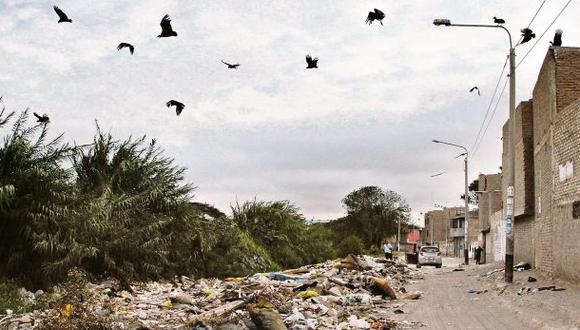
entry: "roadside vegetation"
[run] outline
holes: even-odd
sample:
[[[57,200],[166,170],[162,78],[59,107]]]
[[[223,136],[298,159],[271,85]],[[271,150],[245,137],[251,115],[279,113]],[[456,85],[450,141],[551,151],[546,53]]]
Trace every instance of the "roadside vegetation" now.
[[[0,310],[24,306],[13,293],[20,285],[32,290],[49,287],[64,280],[72,269],[81,269],[92,279],[115,277],[125,286],[134,281],[168,279],[180,274],[198,277],[227,277],[297,267],[343,256],[347,254],[376,251],[383,239],[395,236],[398,222],[407,223],[409,209],[403,198],[395,192],[375,187],[363,187],[351,193],[342,200],[347,216],[326,223],[307,221],[296,205],[289,201],[248,201],[233,204],[228,215],[208,204],[194,201],[194,186],[184,180],[185,168],[176,164],[153,139],[141,138],[116,139],[96,126],[93,142],[82,145],[71,145],[63,142],[63,135],[49,140],[49,125],[30,123],[28,111],[17,114],[10,113],[0,118],[0,135],[4,138],[0,144],[0,278],[11,279],[0,286]]]

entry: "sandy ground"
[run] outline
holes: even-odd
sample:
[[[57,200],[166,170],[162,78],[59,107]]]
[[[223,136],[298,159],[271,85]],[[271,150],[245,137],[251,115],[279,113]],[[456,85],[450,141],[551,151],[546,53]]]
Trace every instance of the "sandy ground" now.
[[[498,273],[489,277],[480,276],[496,268],[496,265],[470,265],[463,271],[452,271],[463,261],[459,259],[445,258],[443,268],[423,267],[418,271],[424,272],[425,280],[416,282],[405,288],[409,290],[420,290],[425,294],[420,300],[401,303],[400,309],[406,313],[395,315],[395,319],[421,322],[426,328],[433,329],[580,329],[580,287],[565,282],[551,280],[534,271],[514,272],[514,283],[506,287],[503,281],[503,273]],[[544,291],[518,295],[517,292],[523,287],[535,288],[549,285],[567,288],[563,291]],[[488,291],[479,294],[467,292],[470,289]],[[533,283],[526,282],[529,276],[535,277],[538,281]]]

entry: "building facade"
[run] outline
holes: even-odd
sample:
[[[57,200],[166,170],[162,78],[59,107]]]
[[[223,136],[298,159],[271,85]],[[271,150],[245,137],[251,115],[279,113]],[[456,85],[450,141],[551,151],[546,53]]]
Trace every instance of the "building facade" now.
[[[566,47],[550,47],[542,65],[533,93],[533,99],[520,104],[516,110],[515,123],[515,187],[514,216],[515,260],[528,262],[549,275],[557,276],[580,282],[580,174],[576,167],[580,165],[580,48]],[[503,130],[504,151],[502,155],[502,167],[504,172],[509,170],[507,146],[509,140],[508,121]],[[504,206],[507,181],[502,182]]]

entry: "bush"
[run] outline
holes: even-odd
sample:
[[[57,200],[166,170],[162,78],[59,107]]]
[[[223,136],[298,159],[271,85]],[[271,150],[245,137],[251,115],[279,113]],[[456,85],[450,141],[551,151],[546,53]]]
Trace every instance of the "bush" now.
[[[345,238],[339,243],[338,248],[339,254],[343,257],[349,254],[354,254],[356,255],[364,253],[364,244],[362,240],[358,236],[354,235],[350,235]]]

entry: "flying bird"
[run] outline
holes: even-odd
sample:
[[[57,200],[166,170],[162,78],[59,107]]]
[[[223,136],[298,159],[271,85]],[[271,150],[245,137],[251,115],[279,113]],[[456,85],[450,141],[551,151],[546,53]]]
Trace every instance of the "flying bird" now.
[[[500,18],[498,18],[494,16],[493,19],[494,19],[494,23],[499,24],[505,24],[505,20]]]
[[[318,60],[318,58],[317,57],[313,58],[309,55],[306,55],[306,61],[308,66],[305,68],[310,69],[318,68],[317,64]]]
[[[562,44],[562,36],[563,32],[561,29],[557,29],[556,31],[552,42],[550,42],[551,45],[556,47],[560,47]]]
[[[134,51],[134,46],[128,43],[122,42],[117,47],[117,48],[119,51],[123,49],[124,48],[128,48],[131,55],[133,55]]]
[[[57,14],[59,16],[59,20],[58,23],[69,22],[67,23],[72,23],[72,20],[68,18],[68,17],[61,9],[56,6],[53,6],[54,10]]]
[[[481,96],[479,88],[476,86],[472,87],[469,91],[470,93],[476,91],[477,91],[478,95]]]
[[[222,63],[226,65],[227,65],[228,69],[236,69],[241,65],[237,63],[235,64],[231,64],[226,62],[222,60],[221,61]]]
[[[183,103],[173,100],[171,100],[166,103],[167,108],[168,107],[175,106],[177,116],[179,116],[183,110],[185,106]]]
[[[37,122],[42,123],[46,123],[50,122],[50,121],[49,117],[45,114],[44,114],[41,116],[34,112],[33,111],[33,115],[37,118]]]
[[[173,29],[171,25],[171,20],[169,16],[170,15],[165,15],[160,23],[162,30],[161,34],[157,36],[158,38],[165,37],[177,36],[177,34]]]
[[[529,28],[525,28],[521,30],[521,35],[523,38],[520,44],[523,44],[527,42],[536,37],[535,33],[530,29]]]
[[[369,25],[372,24],[373,21],[377,20],[379,21],[381,25],[383,25],[382,21],[385,17],[385,14],[380,10],[376,8],[375,7],[374,11],[369,12],[366,21]]]

